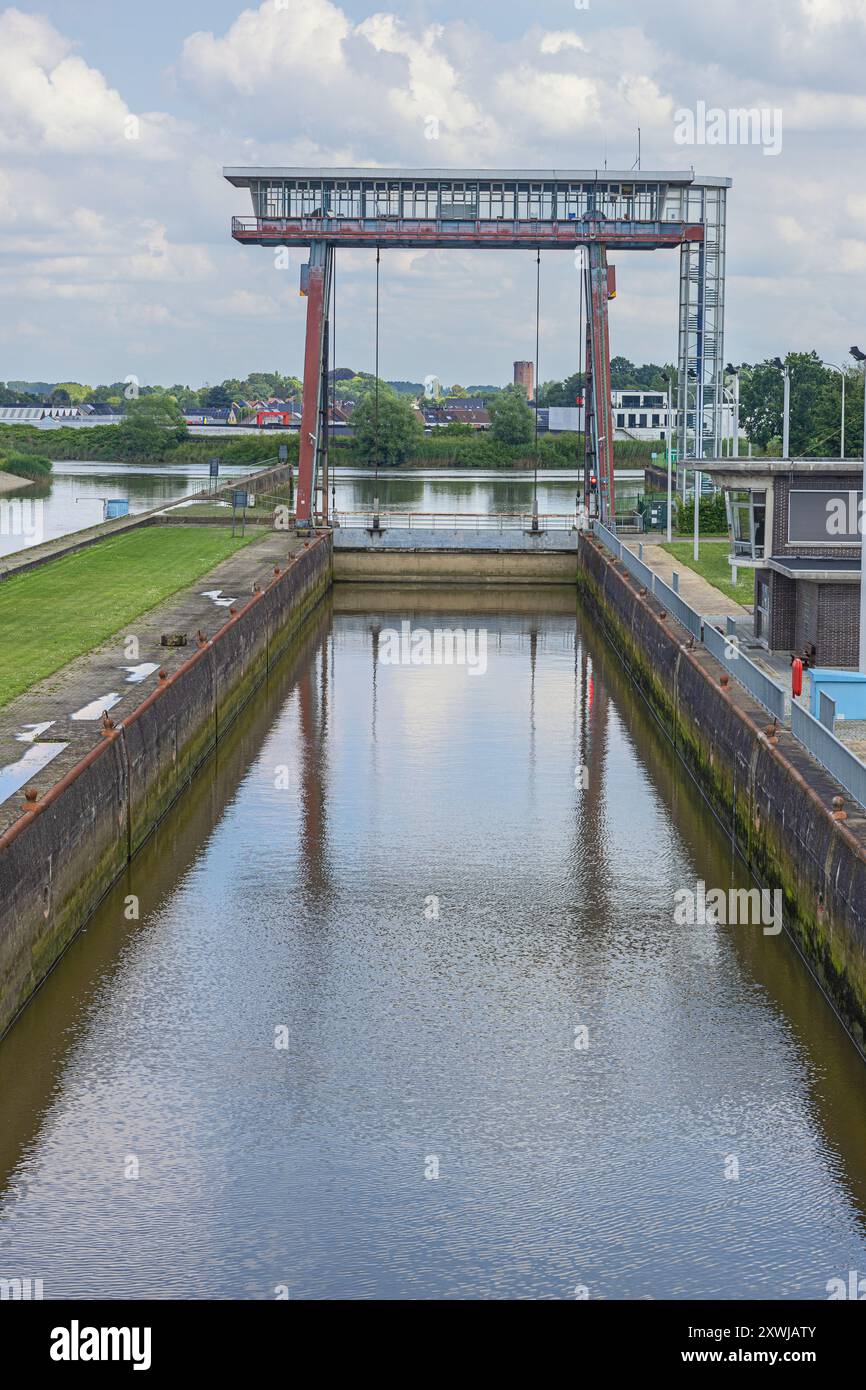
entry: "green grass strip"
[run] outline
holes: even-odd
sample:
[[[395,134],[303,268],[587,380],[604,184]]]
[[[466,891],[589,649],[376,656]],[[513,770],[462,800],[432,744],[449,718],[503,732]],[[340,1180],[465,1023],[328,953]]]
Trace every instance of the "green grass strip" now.
[[[88,548],[0,582],[0,706],[104,640],[108,636],[199,578],[256,536],[256,532],[232,539],[230,527],[148,527],[111,537]]]
[[[696,564],[693,558],[693,544],[691,540],[665,544],[661,547],[673,556],[676,560],[692,569],[728,597],[745,606],[752,605],[754,601],[754,569],[739,569],[736,587],[731,582],[731,569],[728,559],[730,548],[727,538],[722,542],[708,540],[702,536],[699,547],[699,560]]]

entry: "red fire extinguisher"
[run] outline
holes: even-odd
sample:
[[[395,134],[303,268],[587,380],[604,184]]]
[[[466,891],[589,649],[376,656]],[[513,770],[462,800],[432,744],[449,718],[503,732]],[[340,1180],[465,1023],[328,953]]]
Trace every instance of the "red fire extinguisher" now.
[[[791,667],[791,679],[792,697],[796,698],[800,696],[802,692],[803,674],[803,664],[800,658],[796,657],[792,660]]]

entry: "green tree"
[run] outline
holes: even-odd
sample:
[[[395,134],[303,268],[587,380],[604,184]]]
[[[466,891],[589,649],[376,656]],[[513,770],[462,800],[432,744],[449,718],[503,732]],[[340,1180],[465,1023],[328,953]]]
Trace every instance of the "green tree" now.
[[[840,394],[841,386],[834,389],[833,373],[825,367],[815,350],[807,352],[789,352],[784,360],[790,376],[790,454],[794,457],[825,455],[829,452],[838,452],[839,420],[838,406],[835,420],[831,420],[833,399]],[[784,375],[770,359],[741,369],[741,418],[752,443],[772,453],[777,447],[774,441],[781,441],[783,432]],[[829,448],[835,439],[835,449]]]
[[[145,457],[158,456],[168,448],[174,447],[187,438],[187,431],[182,412],[176,401],[164,393],[141,396],[128,402],[122,422],[116,428],[118,441],[124,453]]]
[[[810,457],[832,458],[841,456],[841,405],[843,376],[838,372],[827,368],[821,388],[814,401],[811,413],[811,430],[804,453]],[[860,457],[862,452],[863,430],[863,373],[858,369],[847,369],[845,373],[845,457]]]
[[[751,443],[765,450],[773,438],[781,435],[783,408],[783,376],[769,359],[753,366],[743,365],[740,375],[740,418]]]
[[[421,419],[411,403],[404,397],[399,397],[384,384],[380,384],[377,407],[375,392],[368,392],[356,406],[351,421],[354,433],[354,450],[358,458],[371,465],[377,462],[381,466],[398,466],[404,463],[422,443],[424,435]]]
[[[582,397],[584,393],[584,372],[575,372],[562,381],[550,381],[543,384],[539,391],[539,405],[543,407],[574,407],[578,396]]]
[[[527,445],[532,441],[534,433],[534,414],[528,405],[525,393],[521,386],[513,384],[505,388],[496,399],[490,402],[489,411],[493,438],[499,442],[510,445]]]
[[[232,406],[232,396],[224,383],[212,387],[205,393],[203,404],[214,409],[226,408]]]
[[[65,392],[70,403],[77,404],[90,400],[93,394],[92,387],[76,382],[65,382],[59,383],[55,386],[55,392]]]

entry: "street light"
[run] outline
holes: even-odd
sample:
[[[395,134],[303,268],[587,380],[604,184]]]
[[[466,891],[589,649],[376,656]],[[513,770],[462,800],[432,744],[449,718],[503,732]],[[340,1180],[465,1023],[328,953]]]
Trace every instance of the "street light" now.
[[[693,540],[693,558],[696,563],[699,559],[699,516],[701,481],[701,473],[697,468],[694,472],[694,517]],[[697,462],[702,456],[703,446],[703,396],[702,383],[699,382],[696,404],[695,427],[695,457]],[[687,375],[698,382],[698,374],[696,370],[689,368]]]
[[[862,510],[863,502],[866,497],[866,365],[864,365],[864,407],[863,490],[861,498],[861,506],[858,520],[861,539],[860,619],[859,628],[859,653],[858,668],[861,673],[866,673],[866,567],[863,562],[863,537]],[[852,357],[861,364],[866,364],[866,354],[856,346],[852,346],[849,350]]]
[[[788,366],[778,356],[773,359],[773,365],[783,373],[784,383],[783,428],[782,457],[787,459],[789,455],[790,419],[790,372]]]
[[[667,442],[666,446],[667,460],[667,541],[669,545],[672,540],[672,421],[672,381],[669,373],[661,372],[661,379],[667,384]]]
[[[733,421],[733,436],[732,440],[735,454],[739,458],[739,425],[740,403],[740,384],[739,369],[728,363],[725,372],[734,379],[733,400],[734,404]]]
[[[846,374],[843,368],[835,364],[827,362],[822,362],[822,366],[835,370],[840,373],[842,382],[841,403],[841,430],[840,453],[840,459],[844,459],[845,455],[845,420],[846,408],[845,403],[846,381]]]

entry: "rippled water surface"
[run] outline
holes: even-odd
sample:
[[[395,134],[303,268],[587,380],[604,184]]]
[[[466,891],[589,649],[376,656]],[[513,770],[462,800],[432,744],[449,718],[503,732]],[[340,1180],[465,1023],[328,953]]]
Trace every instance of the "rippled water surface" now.
[[[43,1277],[46,1296],[273,1297],[281,1285],[294,1297],[572,1298],[577,1286],[605,1298],[826,1297],[826,1281],[866,1267],[866,1073],[789,942],[743,928],[674,926],[673,893],[681,885],[748,883],[729,845],[569,592],[436,594],[340,589],[295,660],[279,672],[80,937],[0,1049],[0,1274]],[[487,673],[382,664],[383,635],[406,619],[425,628],[466,626],[487,631]],[[140,898],[140,920],[128,920],[130,894]]]
[[[96,525],[102,521],[106,499],[127,499],[131,514],[169,504],[208,486],[208,465],[135,465],[82,461],[56,461],[50,481],[0,494],[0,557]],[[371,472],[340,467],[332,470],[333,502],[340,514],[370,508],[377,497],[382,508],[404,512],[482,514],[489,512],[518,513],[531,510],[534,485],[533,474],[527,471],[429,470],[384,471],[376,478]],[[541,470],[538,483],[539,510],[543,513],[574,514],[579,474]],[[643,490],[641,479],[619,478],[617,495],[622,502]],[[249,472],[246,467],[221,464],[222,481]],[[214,442],[214,455],[219,454],[219,441]]]

